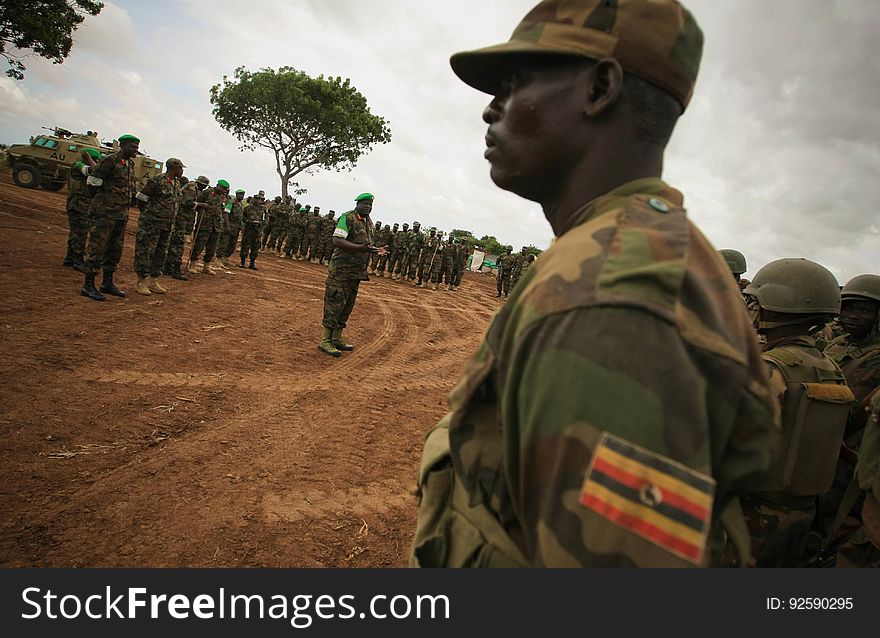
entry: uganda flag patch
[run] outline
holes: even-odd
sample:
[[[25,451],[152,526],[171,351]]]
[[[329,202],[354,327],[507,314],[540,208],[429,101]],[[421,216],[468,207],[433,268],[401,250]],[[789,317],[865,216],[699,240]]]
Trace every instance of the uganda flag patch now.
[[[594,454],[581,491],[580,504],[614,523],[642,537],[675,555],[695,565],[702,564],[708,535],[715,489],[714,480],[673,460],[640,447],[607,433],[603,433]]]

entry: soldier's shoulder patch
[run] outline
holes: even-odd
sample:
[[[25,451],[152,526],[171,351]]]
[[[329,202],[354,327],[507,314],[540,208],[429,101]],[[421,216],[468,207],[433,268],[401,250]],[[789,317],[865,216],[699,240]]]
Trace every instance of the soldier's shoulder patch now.
[[[715,490],[715,481],[710,477],[673,460],[608,433],[603,433],[592,458],[580,495],[580,504],[606,519],[695,565],[702,564],[707,542]]]

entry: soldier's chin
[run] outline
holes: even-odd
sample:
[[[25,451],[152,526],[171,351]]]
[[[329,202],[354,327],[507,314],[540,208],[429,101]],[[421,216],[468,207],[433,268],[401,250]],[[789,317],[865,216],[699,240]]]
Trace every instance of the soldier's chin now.
[[[497,187],[503,190],[508,191],[519,196],[532,201],[539,201],[537,197],[532,191],[529,186],[519,173],[511,172],[493,164],[490,169],[490,177]]]

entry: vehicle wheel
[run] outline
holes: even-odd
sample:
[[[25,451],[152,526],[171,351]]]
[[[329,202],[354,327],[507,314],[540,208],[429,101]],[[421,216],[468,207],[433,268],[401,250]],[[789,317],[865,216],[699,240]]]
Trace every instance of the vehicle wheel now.
[[[64,188],[65,184],[64,182],[45,182],[41,184],[42,188],[48,191],[59,191]]]
[[[12,177],[15,184],[20,187],[33,189],[40,185],[41,176],[37,168],[27,164],[21,164],[13,167]]]

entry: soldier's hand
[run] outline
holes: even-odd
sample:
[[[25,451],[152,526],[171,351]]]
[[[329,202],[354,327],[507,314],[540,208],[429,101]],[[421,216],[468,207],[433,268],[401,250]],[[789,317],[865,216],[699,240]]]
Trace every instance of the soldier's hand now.
[[[389,253],[386,247],[381,247],[377,249],[376,250],[376,251],[379,256],[383,256]]]
[[[372,253],[370,254],[375,254],[379,253],[380,249],[368,243],[363,245],[362,251]]]

